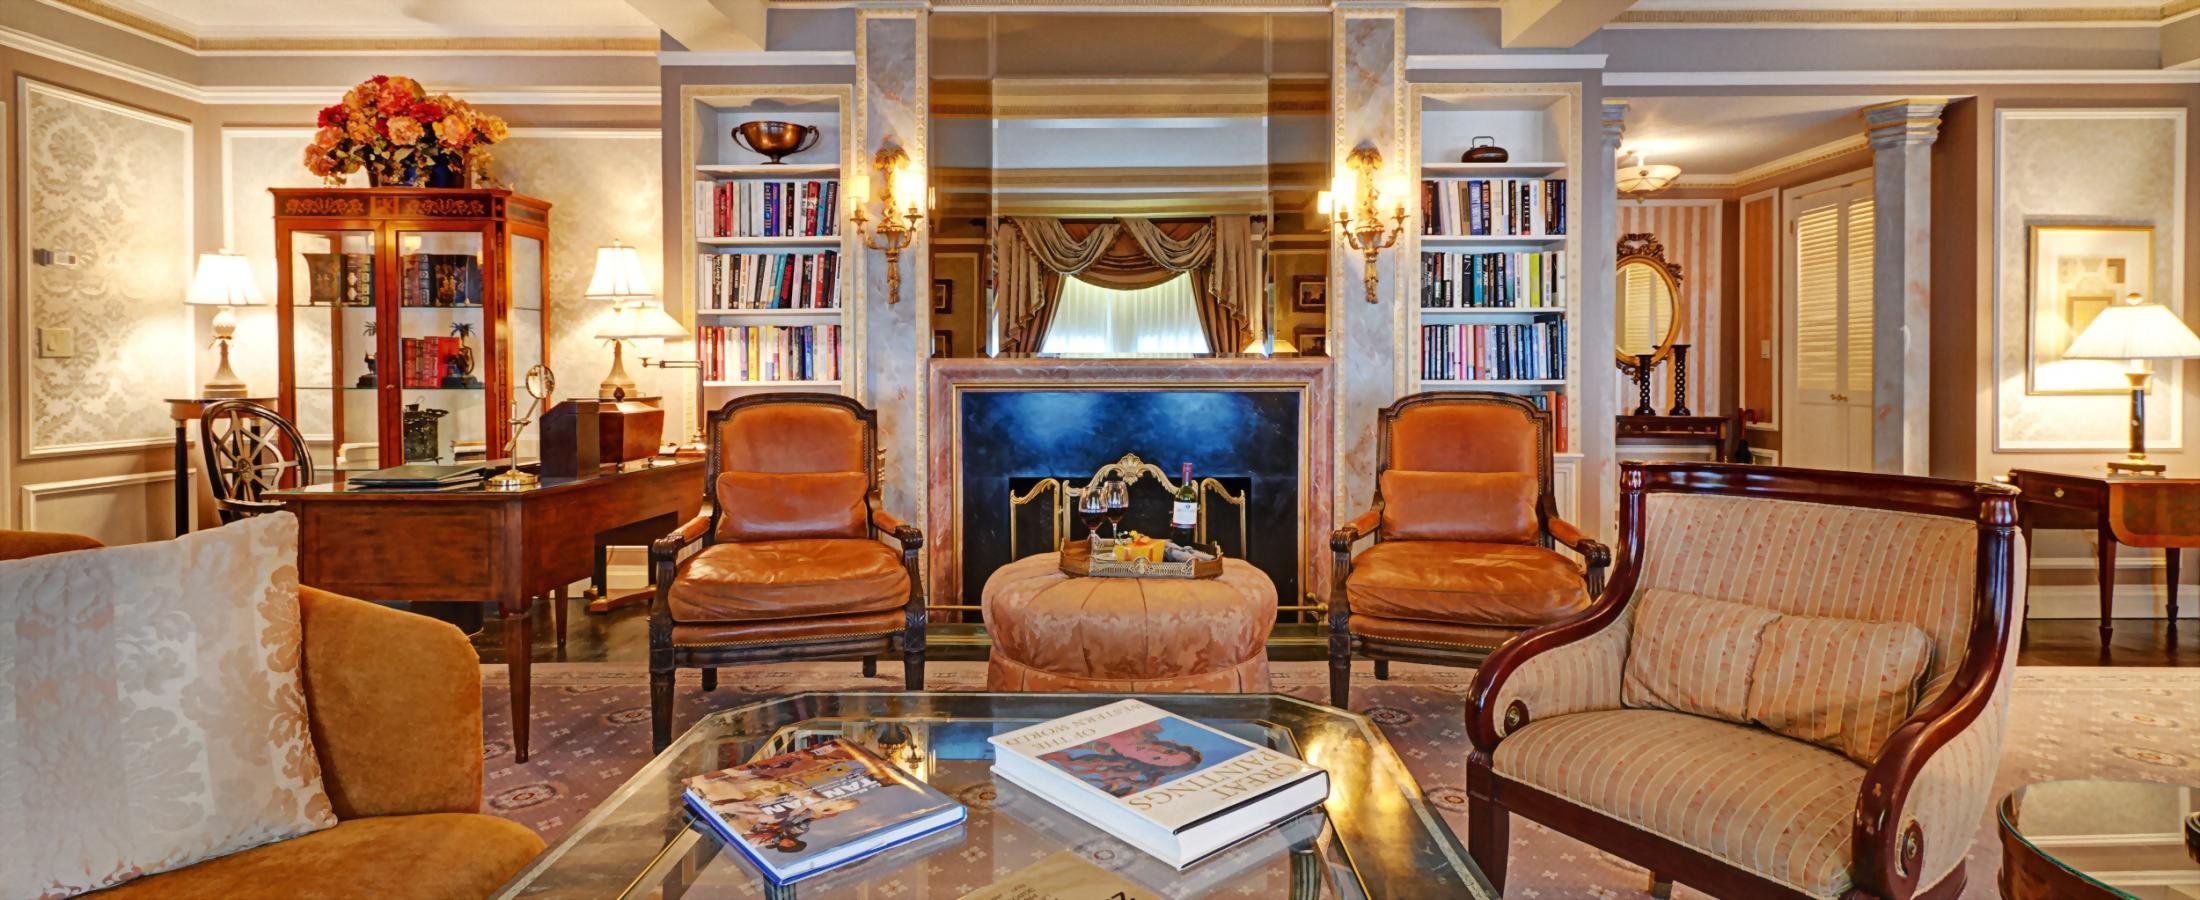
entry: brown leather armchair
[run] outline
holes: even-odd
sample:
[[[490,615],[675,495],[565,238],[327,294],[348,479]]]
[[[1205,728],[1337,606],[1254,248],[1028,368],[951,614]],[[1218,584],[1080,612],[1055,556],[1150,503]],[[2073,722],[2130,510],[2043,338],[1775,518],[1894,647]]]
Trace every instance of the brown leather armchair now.
[[[1377,678],[1386,678],[1390,660],[1473,666],[1511,637],[1583,610],[1600,588],[1610,549],[1556,515],[1552,492],[1552,445],[1550,416],[1523,397],[1498,392],[1442,392],[1411,395],[1386,408],[1380,415],[1377,482],[1373,506],[1338,528],[1330,539],[1336,558],[1331,596],[1329,649],[1331,704],[1348,706],[1351,660],[1355,653],[1376,659]],[[1580,554],[1586,566],[1552,549],[1555,543]],[[1355,557],[1353,546],[1364,537],[1374,542]]]
[[[649,620],[653,747],[661,752],[671,741],[674,671],[679,667],[701,667],[706,692],[716,688],[716,666],[775,661],[862,658],[865,677],[875,674],[876,656],[899,647],[907,689],[922,690],[927,617],[917,561],[923,533],[882,509],[876,413],[844,395],[779,392],[735,399],[709,415],[705,492],[711,510],[651,544],[651,565],[657,586]],[[682,552],[699,542],[701,550],[682,560]],[[879,540],[891,536],[899,552]]]

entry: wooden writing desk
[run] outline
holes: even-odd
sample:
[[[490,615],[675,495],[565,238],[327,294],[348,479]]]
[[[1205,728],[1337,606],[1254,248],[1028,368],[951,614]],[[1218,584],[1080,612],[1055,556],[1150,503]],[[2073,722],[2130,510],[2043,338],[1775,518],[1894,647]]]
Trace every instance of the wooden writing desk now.
[[[2177,611],[2181,549],[2200,546],[2200,478],[2083,474],[2017,469],[2010,473],[2010,483],[2020,489],[2020,525],[2030,546],[2034,528],[2094,529],[2098,536],[2097,565],[2101,619],[2099,629],[2104,648],[2111,636],[2117,544],[2164,549],[2168,590],[2167,613],[2174,627]]]
[[[539,598],[555,597],[558,640],[563,644],[567,585],[590,578],[599,534],[658,522],[666,534],[698,513],[703,495],[703,461],[691,460],[664,465],[632,464],[616,473],[587,478],[544,478],[537,487],[507,492],[350,489],[341,482],[273,493],[300,519],[299,564],[301,584],[374,601],[496,601],[502,619],[511,691],[513,742],[517,761],[527,760],[533,611]]]

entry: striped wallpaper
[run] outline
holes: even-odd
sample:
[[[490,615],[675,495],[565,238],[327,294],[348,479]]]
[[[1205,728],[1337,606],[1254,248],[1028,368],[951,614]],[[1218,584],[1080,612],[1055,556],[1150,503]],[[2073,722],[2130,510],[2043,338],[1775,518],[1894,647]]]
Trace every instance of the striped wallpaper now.
[[[1664,246],[1667,260],[1680,266],[1682,276],[1677,343],[1689,343],[1688,404],[1697,415],[1718,415],[1730,410],[1708,408],[1706,397],[1715,397],[1718,369],[1721,226],[1721,200],[1653,200],[1638,202],[1622,198],[1617,207],[1618,234],[1650,233]],[[1672,407],[1671,366],[1661,364],[1654,384],[1652,400],[1661,415]],[[1620,411],[1633,410],[1638,395],[1630,380],[1614,368]]]

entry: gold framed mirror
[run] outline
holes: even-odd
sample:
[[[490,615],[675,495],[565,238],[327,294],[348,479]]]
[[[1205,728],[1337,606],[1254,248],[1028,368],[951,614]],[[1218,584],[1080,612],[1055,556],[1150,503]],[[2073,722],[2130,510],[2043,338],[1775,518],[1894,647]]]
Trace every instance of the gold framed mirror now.
[[[1679,335],[1679,292],[1682,278],[1680,266],[1666,260],[1664,248],[1653,234],[1631,233],[1620,239],[1617,246],[1615,301],[1616,318],[1615,353],[1619,366],[1631,370],[1642,355],[1649,354],[1653,365],[1667,357]]]

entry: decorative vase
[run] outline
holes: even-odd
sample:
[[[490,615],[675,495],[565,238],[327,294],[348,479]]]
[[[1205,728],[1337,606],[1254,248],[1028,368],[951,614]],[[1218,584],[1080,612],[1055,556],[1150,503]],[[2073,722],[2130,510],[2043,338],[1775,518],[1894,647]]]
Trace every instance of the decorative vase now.
[[[370,165],[365,167],[371,187],[416,187],[422,184],[422,174],[417,166],[408,164],[401,166],[392,166]]]
[[[431,188],[462,189],[471,187],[471,173],[466,167],[437,164],[429,167],[426,171],[426,186]]]
[[[732,139],[741,148],[768,157],[767,165],[783,165],[785,157],[804,151],[815,145],[821,135],[817,127],[778,121],[750,121],[737,126],[732,133]]]
[[[1687,405],[1686,394],[1688,344],[1677,343],[1670,346],[1674,365],[1673,384],[1673,404],[1668,415],[1679,416],[1688,416],[1693,414]]]

